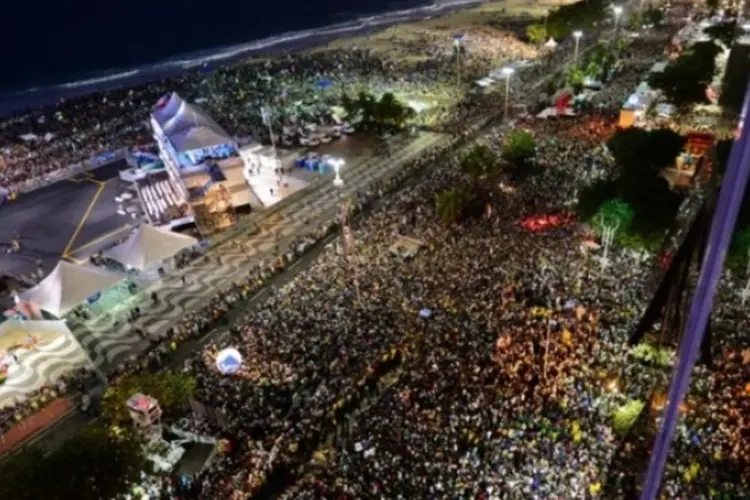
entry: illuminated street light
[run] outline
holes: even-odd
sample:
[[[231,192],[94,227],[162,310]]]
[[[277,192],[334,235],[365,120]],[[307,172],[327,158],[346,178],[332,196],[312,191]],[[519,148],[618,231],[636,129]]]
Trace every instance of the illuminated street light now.
[[[613,12],[615,16],[614,29],[615,37],[617,34],[619,25],[619,21],[621,16],[623,12],[623,8],[617,5],[613,7]]]
[[[575,38],[574,59],[574,65],[577,66],[578,57],[579,51],[579,43],[581,38],[583,34],[583,32],[579,30],[573,32],[574,40]]]
[[[509,93],[510,81],[511,77],[514,72],[514,68],[510,67],[505,67],[501,69],[503,74],[504,74],[506,83],[505,88],[504,116],[507,120],[508,115],[509,105]]]
[[[335,176],[333,183],[335,187],[342,187],[344,183],[342,177],[341,179],[340,172],[341,168],[345,163],[343,159],[337,158],[329,160],[329,164],[334,168]]]

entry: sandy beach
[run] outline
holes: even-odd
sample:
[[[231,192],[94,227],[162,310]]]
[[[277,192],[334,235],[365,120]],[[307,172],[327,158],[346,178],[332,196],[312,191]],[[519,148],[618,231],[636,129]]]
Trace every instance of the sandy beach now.
[[[432,18],[395,25],[372,34],[343,38],[311,50],[316,51],[354,46],[376,50],[381,56],[403,62],[418,62],[432,57],[434,53],[426,53],[423,49],[425,44],[438,45],[444,53],[452,53],[454,36],[461,34],[467,35],[463,45],[466,51],[476,57],[492,61],[502,60],[512,44],[516,50],[520,45],[527,45],[523,49],[529,58],[537,55],[538,48],[519,41],[527,24],[543,17],[548,10],[574,2],[567,0],[542,0],[535,2],[527,0],[499,0]]]

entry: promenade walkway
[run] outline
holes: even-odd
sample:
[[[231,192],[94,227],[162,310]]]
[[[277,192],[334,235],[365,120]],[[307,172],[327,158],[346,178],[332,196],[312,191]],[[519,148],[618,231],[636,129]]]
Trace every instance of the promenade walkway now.
[[[149,343],[137,335],[125,319],[129,310],[139,305],[144,314],[135,324],[148,335],[158,335],[173,325],[188,312],[199,307],[262,261],[269,262],[276,258],[275,247],[277,239],[282,249],[289,241],[317,228],[322,221],[333,220],[337,215],[337,206],[341,199],[366,188],[376,180],[385,178],[394,173],[407,162],[419,156],[426,150],[445,143],[450,139],[440,134],[422,133],[387,159],[375,158],[355,164],[341,173],[346,185],[337,189],[328,179],[306,191],[278,211],[256,221],[265,230],[255,237],[242,234],[235,238],[242,246],[224,245],[210,253],[211,259],[202,259],[184,271],[188,279],[184,285],[179,272],[171,275],[131,298],[114,312],[98,316],[86,321],[69,320],[70,329],[102,371],[108,372],[131,357],[139,355],[147,349]],[[150,296],[153,291],[158,294],[159,302],[153,305]]]

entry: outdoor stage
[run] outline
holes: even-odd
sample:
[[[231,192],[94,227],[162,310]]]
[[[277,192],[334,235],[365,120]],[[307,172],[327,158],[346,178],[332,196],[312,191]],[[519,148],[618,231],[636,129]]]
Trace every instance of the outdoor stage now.
[[[129,219],[118,214],[115,199],[125,188],[117,175],[121,162],[116,162],[74,179],[63,181],[19,197],[0,206],[0,275],[21,276],[37,271],[36,260],[41,260],[45,274],[50,272],[62,256],[73,260],[80,259],[92,247],[98,243],[124,236],[129,228]],[[16,233],[20,236],[21,252],[12,254],[6,253]]]

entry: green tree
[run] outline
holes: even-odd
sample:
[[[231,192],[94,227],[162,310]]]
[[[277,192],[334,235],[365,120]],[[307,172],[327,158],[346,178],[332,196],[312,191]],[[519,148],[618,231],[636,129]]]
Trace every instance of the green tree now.
[[[572,88],[574,94],[579,94],[583,90],[584,86],[584,80],[586,75],[583,70],[577,67],[570,67],[566,72],[565,76],[566,80],[566,85]]]
[[[598,79],[605,82],[611,75],[617,61],[618,46],[609,44],[599,43],[592,49],[588,53],[582,67],[587,68],[585,72],[587,76]]]
[[[536,155],[536,145],[533,136],[528,132],[521,130],[515,130],[510,132],[505,136],[502,147],[502,157],[513,166],[520,169],[527,167],[530,162]]]
[[[599,181],[583,188],[578,196],[578,201],[576,209],[580,220],[591,220],[603,204],[617,196],[616,183],[612,181]]]
[[[728,266],[743,273],[748,263],[748,249],[750,249],[750,227],[746,226],[740,229],[739,229],[734,232],[728,257]]]
[[[653,73],[649,76],[649,84],[654,88],[662,91],[670,103],[682,108],[689,105],[708,102],[705,91],[713,79],[715,68],[715,57],[720,49],[712,42],[707,42],[695,44],[667,66],[663,72]]]
[[[649,7],[644,13],[643,17],[645,23],[651,25],[658,26],[662,23],[664,18],[664,14],[662,10],[658,8],[653,7]]]
[[[543,25],[539,24],[531,24],[525,29],[526,36],[529,42],[533,44],[541,44],[545,42],[547,38],[547,31]]]
[[[703,29],[703,32],[711,38],[719,41],[728,48],[733,44],[736,27],[736,22],[734,21],[716,24]]]
[[[104,427],[90,426],[85,428],[45,458],[38,450],[23,450],[0,465],[0,498],[23,500],[37,500],[43,498],[51,500],[97,500],[114,498],[127,492],[132,484],[140,482],[141,471],[150,471],[150,464],[145,455],[143,444],[139,437],[127,432],[118,435]]]
[[[466,198],[463,192],[457,188],[452,188],[454,189],[444,190],[437,194],[435,199],[436,207],[436,213],[439,219],[447,223],[456,222],[461,217],[465,204]]]
[[[642,27],[645,22],[643,15],[635,13],[628,16],[627,23],[628,29],[632,31],[637,31]]]
[[[103,399],[102,412],[104,417],[113,425],[123,425],[129,422],[130,418],[127,410],[126,403],[131,396],[139,392],[157,399],[166,416],[178,416],[189,407],[196,385],[195,379],[187,373],[167,371],[155,374],[149,373],[140,373],[124,377],[108,388]]]
[[[634,231],[648,239],[663,236],[664,230],[670,227],[674,219],[682,196],[670,190],[667,182],[662,176],[662,168],[672,166],[676,157],[684,147],[685,139],[669,129],[660,129],[649,131],[635,128],[618,131],[608,142],[608,147],[621,171],[616,183],[617,195],[629,204],[636,213],[632,226]]]
[[[588,30],[593,28],[609,14],[607,10],[609,3],[602,0],[588,0],[584,2],[581,1],[563,5],[550,12],[547,22],[548,30],[548,35],[558,40],[560,40],[570,35],[574,30]]]
[[[359,101],[351,98],[348,94],[344,93],[341,97],[341,106],[344,110],[346,114],[346,118],[351,122],[357,122],[361,117],[361,109],[359,106]]]
[[[661,129],[647,130],[635,127],[617,131],[607,142],[607,146],[616,163],[622,167],[629,170],[645,168],[649,173],[674,164],[675,159],[684,147],[686,139],[680,135],[669,129]]]
[[[635,216],[633,208],[626,202],[619,198],[615,198],[606,201],[602,204],[597,212],[591,219],[591,225],[599,235],[605,227],[602,225],[610,226],[615,224],[620,232],[628,230]]]
[[[413,114],[413,110],[399,102],[393,93],[387,92],[381,96],[380,100],[375,104],[375,113],[376,125],[382,128],[402,129],[405,123]]]
[[[366,125],[373,125],[377,118],[377,102],[373,95],[364,91],[359,91],[357,98],[357,105],[360,111],[360,115],[363,123]]]
[[[487,177],[492,177],[498,173],[499,160],[497,156],[491,148],[485,145],[477,145],[462,156],[460,160],[460,169],[475,183],[481,179]]]

